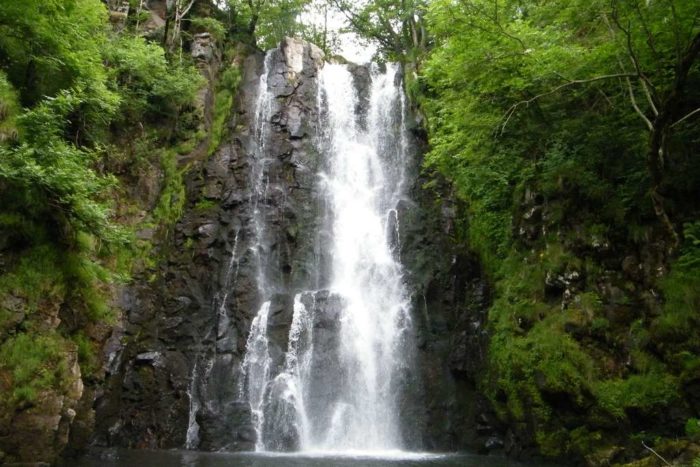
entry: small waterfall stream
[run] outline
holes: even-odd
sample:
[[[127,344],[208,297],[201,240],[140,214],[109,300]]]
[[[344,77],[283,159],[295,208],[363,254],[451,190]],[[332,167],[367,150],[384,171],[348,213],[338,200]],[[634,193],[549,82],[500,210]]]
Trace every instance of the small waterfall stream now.
[[[259,293],[263,300],[259,310],[252,323],[246,346],[246,352],[242,367],[244,378],[241,392],[246,393],[251,409],[257,434],[256,450],[264,450],[263,439],[260,435],[264,421],[264,397],[270,377],[271,364],[267,334],[268,319],[271,305],[270,297],[271,293],[267,272],[268,259],[263,247],[267,231],[265,205],[267,182],[265,167],[266,161],[266,144],[270,127],[270,118],[274,96],[269,92],[268,79],[273,58],[272,52],[268,52],[265,57],[263,71],[259,82],[254,121],[255,150],[251,173],[251,197],[249,201],[253,208],[254,242],[252,248],[257,268],[257,284]]]
[[[256,451],[383,451],[404,449],[398,404],[405,382],[402,377],[412,364],[410,300],[399,260],[399,201],[405,198],[404,180],[407,152],[405,100],[401,89],[398,66],[388,64],[384,71],[372,65],[367,96],[358,95],[358,86],[348,65],[325,64],[318,78],[319,119],[317,145],[322,160],[318,178],[318,193],[328,212],[321,226],[331,239],[318,245],[330,260],[328,277],[318,277],[304,289],[295,291],[292,319],[284,362],[274,366],[267,335],[274,290],[269,276],[271,267],[262,246],[268,230],[265,214],[265,172],[266,146],[274,97],[268,91],[271,57],[268,52],[260,81],[255,111],[255,135],[257,146],[251,174],[255,241],[251,242],[258,270],[258,287],[261,305],[250,327],[242,369],[241,398],[249,402],[257,435]]]

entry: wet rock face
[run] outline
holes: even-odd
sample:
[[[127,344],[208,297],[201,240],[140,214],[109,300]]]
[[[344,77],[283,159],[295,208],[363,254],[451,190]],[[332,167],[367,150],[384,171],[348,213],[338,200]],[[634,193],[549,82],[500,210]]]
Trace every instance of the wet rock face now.
[[[112,349],[109,384],[97,402],[98,422],[96,437],[98,444],[156,448],[184,447],[188,438],[188,427],[197,435],[190,435],[191,447],[234,450],[253,449],[255,438],[249,406],[241,397],[241,366],[250,325],[260,305],[256,278],[258,273],[253,249],[257,246],[268,260],[269,276],[277,293],[272,303],[270,322],[271,354],[283,359],[291,317],[292,290],[300,284],[310,282],[315,230],[320,208],[315,198],[318,157],[312,141],[316,120],[316,75],[323,63],[323,52],[310,44],[288,39],[273,53],[269,89],[275,97],[270,118],[271,128],[264,170],[267,185],[262,202],[266,224],[270,226],[261,245],[255,245],[252,170],[255,163],[255,107],[264,56],[249,56],[244,65],[244,76],[237,103],[238,112],[230,124],[230,136],[201,168],[190,173],[187,180],[188,205],[164,249],[166,258],[159,266],[154,283],[140,280],[121,296],[126,318],[121,344]],[[202,209],[202,199],[212,208]]]
[[[329,368],[328,360],[336,359],[339,298],[324,290],[328,279],[328,258],[318,258],[319,243],[328,241],[320,224],[324,218],[318,192],[319,157],[315,142],[318,131],[317,75],[323,64],[323,52],[307,43],[286,38],[269,59],[268,90],[273,96],[264,161],[256,160],[256,103],[265,57],[254,54],[244,62],[243,78],[228,136],[217,152],[186,176],[188,200],[184,214],[161,249],[164,257],[157,269],[123,292],[120,303],[126,317],[122,332],[115,335],[110,343],[108,383],[97,399],[96,444],[146,448],[196,448],[206,450],[249,450],[255,447],[256,436],[250,408],[243,394],[244,378],[240,370],[252,321],[261,305],[255,249],[265,258],[264,273],[273,293],[268,322],[269,351],[274,367],[283,367],[295,292],[316,283],[318,292],[301,298],[306,308],[314,311],[313,340],[328,351],[321,353],[317,368]],[[444,192],[438,207],[435,192],[424,190],[420,174],[421,132],[417,130],[408,143],[416,150],[409,171],[411,201],[402,202],[398,210],[400,253],[407,283],[412,292],[418,363],[417,374],[405,375],[414,386],[399,403],[404,418],[406,447],[442,450],[455,450],[488,442],[490,447],[502,445],[492,439],[497,431],[476,394],[475,381],[485,346],[485,313],[489,292],[480,277],[479,265],[453,242],[455,211]],[[267,228],[261,242],[255,235],[255,169],[262,162],[265,193],[257,202]],[[316,372],[317,404],[332,398],[322,391],[332,391],[342,375]],[[359,95],[367,96],[371,80],[367,66],[350,67]],[[279,450],[295,450],[300,436],[291,425],[280,440]],[[366,125],[367,102],[355,112]],[[274,411],[282,421],[289,407],[279,406]],[[479,419],[481,431],[475,431]]]
[[[416,157],[407,177],[412,183],[409,196],[413,202],[403,202],[399,207],[399,235],[401,239],[401,259],[406,271],[406,280],[411,290],[421,386],[413,395],[413,400],[401,401],[403,414],[421,429],[413,430],[421,434],[418,443],[428,450],[443,451],[466,449],[483,452],[501,451],[502,443],[493,441],[503,439],[505,434],[485,397],[478,391],[477,384],[484,368],[488,345],[487,316],[492,291],[483,277],[480,263],[464,244],[457,241],[456,225],[463,207],[456,204],[447,186],[439,186],[431,190],[423,188],[427,180],[420,173],[420,157]],[[425,149],[424,134],[416,127],[413,143],[419,152]]]

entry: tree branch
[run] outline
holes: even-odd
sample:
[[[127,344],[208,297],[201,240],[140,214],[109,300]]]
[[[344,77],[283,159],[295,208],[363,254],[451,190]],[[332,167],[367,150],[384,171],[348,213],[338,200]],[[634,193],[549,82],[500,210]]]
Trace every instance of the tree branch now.
[[[616,74],[603,75],[587,79],[575,80],[560,85],[549,91],[537,95],[529,99],[518,102],[509,108],[504,115],[505,121],[502,126],[501,133],[502,135],[511,117],[520,106],[525,105],[527,106],[533,102],[543,97],[554,94],[565,88],[575,85],[581,84],[585,84],[597,81],[616,78],[626,78],[637,77],[637,74],[627,73],[620,73]]]
[[[652,123],[641,110],[638,105],[636,100],[632,86],[631,81],[628,76],[625,78],[627,85],[628,89],[631,103],[633,107],[636,112],[642,119],[645,123],[650,131],[654,131],[654,127]]]
[[[634,6],[638,17],[643,28],[647,36],[647,44],[652,52],[657,62],[661,61],[661,56],[656,49],[654,43],[654,36],[648,26],[643,14],[641,10],[638,2],[634,2]]]
[[[645,79],[641,80],[642,87],[645,93],[645,95],[650,106],[655,116],[658,116],[658,110],[656,106],[653,98],[648,87]]]
[[[612,18],[618,28],[622,31],[626,38],[627,49],[630,60],[633,64],[634,68],[642,83],[646,95],[654,115],[658,115],[656,104],[658,100],[656,97],[656,91],[653,85],[646,75],[642,71],[632,43],[631,25],[628,25],[628,28],[623,27],[619,20],[616,11],[613,11]]]
[[[391,39],[373,31],[368,27],[362,25],[359,15],[351,10],[349,6],[341,0],[331,0],[331,2],[343,15],[354,29],[359,33],[369,37],[375,40],[387,50],[396,51],[400,46],[400,41],[395,32],[391,27],[387,28],[386,31],[391,37]]]
[[[195,0],[191,0],[188,6],[184,9],[180,15],[180,18],[182,18],[187,15],[187,14],[195,3]]]
[[[687,114],[683,117],[678,120],[669,127],[672,128],[678,125],[689,118],[698,113],[700,113],[700,108],[699,108]]]
[[[464,0],[460,0],[460,5],[470,12],[472,16],[477,18],[486,19],[488,23],[492,23],[498,30],[491,29],[479,24],[475,21],[468,21],[456,16],[450,5],[445,7],[451,14],[453,19],[460,22],[468,27],[473,28],[492,35],[500,35],[518,43],[523,50],[527,50],[528,47],[522,39],[507,32],[501,24],[493,20],[487,12]]]
[[[647,445],[646,445],[644,441],[642,441],[642,443],[643,447],[652,453],[662,461],[668,466],[673,466],[667,460],[660,455],[653,449]]]

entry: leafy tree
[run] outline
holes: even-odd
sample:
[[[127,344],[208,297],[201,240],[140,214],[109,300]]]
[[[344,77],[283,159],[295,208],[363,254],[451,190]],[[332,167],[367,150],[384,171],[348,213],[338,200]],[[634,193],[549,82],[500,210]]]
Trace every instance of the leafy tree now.
[[[601,310],[610,308],[601,283],[609,282],[610,258],[659,241],[663,265],[672,261],[679,226],[686,223],[686,241],[694,239],[698,208],[691,200],[699,198],[700,162],[696,157],[700,133],[695,119],[700,116],[699,11],[692,0],[660,2],[639,0],[548,2],[511,0],[434,0],[429,4],[426,19],[432,43],[417,84],[419,101],[428,118],[431,149],[426,158],[428,167],[448,178],[467,205],[469,243],[480,255],[497,291],[489,315],[491,338],[487,368],[482,384],[500,416],[514,426],[520,423],[533,427],[535,441],[547,456],[584,455],[603,444],[609,432],[571,431],[559,406],[548,398],[553,394],[567,398],[567,405],[587,416],[628,424],[627,410],[650,414],[668,407],[680,397],[680,385],[691,372],[674,361],[684,351],[693,369],[698,355],[697,314],[697,267],[690,272],[682,266],[691,254],[687,247],[673,273],[653,286],[664,291],[667,304],[659,318],[640,304],[635,308],[635,321],[612,325]],[[571,302],[554,300],[547,295],[547,276],[572,269],[585,277]],[[613,371],[601,363],[601,354],[611,361],[619,359],[610,340],[633,335],[624,346],[632,367]],[[594,245],[610,244],[615,251],[599,252]],[[644,337],[657,336],[658,346]],[[626,300],[639,300],[630,292]]]
[[[666,213],[660,193],[665,182],[661,154],[668,159],[673,129],[695,115],[687,84],[689,77],[696,73],[700,39],[695,21],[697,14],[692,1],[678,1],[670,3],[633,1],[607,2],[571,2],[565,6],[532,2],[438,1],[430,6],[431,31],[436,35],[438,45],[428,62],[426,76],[433,90],[438,93],[432,124],[437,144],[433,154],[441,153],[444,143],[444,162],[453,159],[454,144],[461,146],[461,154],[484,154],[490,149],[550,135],[554,121],[573,121],[570,111],[578,106],[605,105],[603,116],[616,115],[616,132],[627,144],[620,150],[646,162],[649,195],[656,213],[675,244],[676,234]],[[591,127],[582,121],[578,131]],[[470,135],[458,143],[450,139]],[[646,150],[641,144],[646,139]]]
[[[95,159],[95,154],[87,150],[79,149],[63,139],[63,134],[67,116],[82,104],[81,98],[75,92],[63,91],[53,99],[47,101],[19,117],[19,123],[22,128],[23,140],[18,146],[0,147],[0,197],[8,223],[1,225],[6,237],[19,244],[35,241],[32,237],[40,226],[47,226],[50,235],[58,242],[68,247],[74,246],[79,232],[86,232],[100,239],[107,245],[118,243],[124,240],[120,230],[108,220],[109,212],[104,195],[115,182],[114,178],[98,175],[88,164]]]
[[[101,64],[99,51],[106,38],[106,8],[99,0],[6,0],[0,6],[0,67],[6,70],[9,80],[19,90],[23,105],[33,105],[45,95],[54,95],[60,90],[72,86],[79,80],[96,95],[104,93],[104,70]]]
[[[313,0],[306,5],[302,18],[303,20],[301,35],[304,39],[316,45],[322,49],[327,56],[332,56],[338,52],[341,46],[340,35],[340,31],[330,28],[328,23],[332,10],[327,0]]]
[[[301,33],[303,28],[299,21],[299,17],[310,0],[228,0],[226,13],[229,30],[233,38],[258,47],[264,50],[275,47],[284,36],[294,36]]]
[[[427,33],[424,26],[423,17],[427,4],[426,0],[376,0],[358,3],[346,0],[328,0],[330,4],[344,14],[352,29],[362,37],[372,40],[379,44],[380,52],[390,59],[405,61],[407,57],[415,59],[425,51],[427,44]]]
[[[163,48],[140,37],[124,35],[111,42],[103,51],[103,55],[109,77],[108,86],[122,98],[120,121],[132,125],[144,119],[172,120],[176,118],[180,109],[191,101],[203,80],[198,71],[191,65],[168,63]]]

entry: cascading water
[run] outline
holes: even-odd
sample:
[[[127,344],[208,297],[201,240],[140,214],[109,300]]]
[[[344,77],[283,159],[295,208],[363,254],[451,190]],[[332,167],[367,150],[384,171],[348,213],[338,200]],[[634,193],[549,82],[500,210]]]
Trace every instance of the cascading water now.
[[[398,79],[399,68],[389,64],[384,72],[372,66],[368,100],[358,94],[355,80],[348,66],[331,64],[322,69],[318,78],[319,134],[317,145],[322,159],[317,192],[329,211],[321,228],[329,233],[330,240],[318,246],[326,252],[317,256],[330,258],[329,277],[315,279],[308,290],[296,290],[285,360],[275,367],[272,360],[267,336],[271,294],[267,265],[261,247],[266,230],[263,210],[265,145],[274,97],[267,92],[270,57],[268,53],[263,75],[260,79],[255,117],[256,165],[251,171],[254,184],[253,198],[259,290],[262,305],[252,323],[242,367],[245,380],[240,392],[249,402],[257,435],[256,450],[386,451],[404,448],[398,405],[406,371],[411,365],[411,338],[410,297],[405,287],[398,255],[398,204],[404,197],[404,170],[407,154],[404,99]]]
[[[322,441],[323,448],[342,447],[348,449],[384,449],[401,447],[397,415],[395,383],[396,372],[402,365],[400,351],[404,334],[410,324],[407,294],[404,287],[400,265],[392,252],[390,229],[402,186],[403,150],[398,143],[404,130],[396,123],[397,105],[400,101],[400,89],[395,83],[396,68],[391,67],[384,73],[373,71],[366,130],[360,126],[355,112],[358,99],[350,72],[343,65],[329,65],[321,73],[321,82],[327,108],[328,160],[328,173],[323,175],[325,191],[330,199],[333,213],[332,277],[331,290],[344,299],[344,307],[341,316],[339,364],[348,369],[347,379],[331,420],[328,439]]]
[[[252,188],[250,201],[253,211],[253,222],[254,242],[251,248],[256,262],[258,291],[263,300],[259,310],[252,324],[246,347],[246,352],[242,367],[244,377],[239,392],[247,394],[247,399],[250,405],[257,436],[256,450],[264,450],[263,439],[260,435],[264,421],[264,397],[270,377],[271,363],[269,354],[267,332],[271,292],[267,275],[267,263],[263,245],[267,233],[266,224],[265,202],[267,183],[265,174],[266,156],[266,149],[273,99],[268,88],[268,80],[273,55],[268,51],[264,61],[264,69],[259,82],[254,121],[255,151],[250,178]]]

